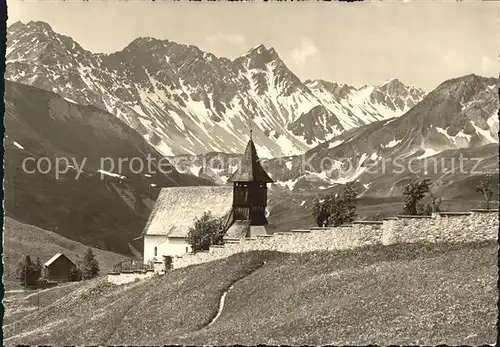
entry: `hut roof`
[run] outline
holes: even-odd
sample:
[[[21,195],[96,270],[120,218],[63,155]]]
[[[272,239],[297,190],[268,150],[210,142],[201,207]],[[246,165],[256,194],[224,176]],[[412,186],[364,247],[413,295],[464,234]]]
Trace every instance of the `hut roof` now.
[[[62,253],[57,253],[44,264],[44,266],[48,267],[49,266],[56,260],[61,257],[63,257],[67,259],[69,261],[74,264],[67,256]]]
[[[255,181],[267,183],[272,183],[273,181],[266,172],[261,165],[260,160],[257,154],[255,146],[251,138],[248,143],[240,165],[236,171],[232,174],[228,181],[233,182],[246,182]]]
[[[202,216],[204,212],[211,212],[212,216],[216,217],[220,217],[230,212],[232,206],[233,188],[226,186],[194,186],[192,187],[179,187],[163,188],[160,193],[149,219],[143,232],[143,235],[165,235],[171,237],[186,237],[190,228],[194,225],[195,220]]]

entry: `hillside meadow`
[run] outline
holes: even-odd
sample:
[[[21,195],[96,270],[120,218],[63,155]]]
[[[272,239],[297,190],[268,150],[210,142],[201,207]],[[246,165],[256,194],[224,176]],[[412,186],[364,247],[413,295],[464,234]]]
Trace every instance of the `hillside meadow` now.
[[[388,246],[374,246],[348,251],[289,254],[273,252],[252,252],[239,254],[217,261],[175,270],[165,275],[122,286],[107,283],[104,278],[41,291],[41,303],[39,309],[30,297],[16,297],[6,304],[5,345],[29,344],[70,345],[116,345],[120,344],[147,345],[170,344],[196,345],[271,344],[305,345],[330,344],[337,345],[388,344],[465,345],[490,344],[495,343],[498,291],[497,242],[465,244],[404,244]],[[225,304],[220,315],[213,325],[206,326],[216,316],[221,295],[233,284],[225,299]],[[12,314],[13,306],[23,308],[27,314],[23,316]]]
[[[60,252],[65,254],[74,262],[82,261],[85,251],[89,248],[86,245],[66,238],[54,232],[50,231],[31,225],[22,223],[9,217],[5,217],[4,222],[3,244],[4,248],[3,260],[4,264],[4,280],[8,281],[9,287],[16,287],[16,268],[19,262],[23,260],[26,255],[29,255],[34,262],[38,256],[43,263],[46,262],[54,255]],[[113,264],[122,260],[128,259],[128,256],[102,250],[93,247],[92,249],[100,265],[102,274],[112,271]]]

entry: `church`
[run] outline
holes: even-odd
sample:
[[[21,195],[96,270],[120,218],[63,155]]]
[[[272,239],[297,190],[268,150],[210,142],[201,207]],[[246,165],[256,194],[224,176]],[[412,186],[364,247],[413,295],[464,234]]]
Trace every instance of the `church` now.
[[[205,213],[210,211],[213,217],[226,217],[225,228],[225,240],[231,240],[254,237],[258,235],[268,235],[266,227],[268,223],[266,216],[267,198],[267,184],[273,181],[260,163],[255,146],[251,136],[240,163],[237,169],[228,180],[233,186],[200,186],[163,188],[160,193],[152,212],[142,234],[144,242],[144,254],[143,259],[145,264],[151,261],[162,261],[164,256],[179,256],[192,251],[187,241],[188,230],[193,226],[195,221]]]

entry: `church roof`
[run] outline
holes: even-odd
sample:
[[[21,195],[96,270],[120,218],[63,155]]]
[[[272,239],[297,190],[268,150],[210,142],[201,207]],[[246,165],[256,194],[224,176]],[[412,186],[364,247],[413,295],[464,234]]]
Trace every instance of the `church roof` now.
[[[246,182],[255,181],[267,183],[272,183],[273,181],[266,172],[261,165],[260,160],[257,154],[255,146],[251,138],[250,139],[245,150],[244,154],[239,167],[232,175],[228,180],[230,182]]]
[[[225,238],[231,238],[240,239],[245,237],[248,233],[250,226],[250,221],[244,220],[235,220],[233,223],[226,232],[224,239]]]
[[[228,186],[192,186],[190,187],[177,187],[163,188],[160,193],[149,219],[143,232],[143,235],[164,235],[170,237],[186,237],[190,228],[194,226],[195,220],[202,216],[204,212],[211,212],[212,216],[216,217],[220,217],[230,212],[232,206],[233,188]]]

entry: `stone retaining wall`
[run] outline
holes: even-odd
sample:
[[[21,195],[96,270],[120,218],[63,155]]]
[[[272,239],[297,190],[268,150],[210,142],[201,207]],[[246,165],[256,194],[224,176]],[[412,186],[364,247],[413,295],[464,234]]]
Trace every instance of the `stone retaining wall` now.
[[[382,221],[356,221],[349,225],[329,228],[311,228],[311,230],[298,230],[285,233],[277,233],[271,236],[258,236],[254,239],[247,239],[237,243],[228,243],[223,246],[214,246],[207,252],[195,253],[173,258],[172,265],[174,269],[225,258],[237,253],[256,250],[271,250],[290,253],[301,253],[320,250],[340,250],[351,249],[376,244],[413,243],[420,242],[443,243],[462,243],[497,239],[499,220],[498,210],[472,210],[468,212],[438,213],[431,216],[400,216]]]
[[[119,285],[133,282],[151,277],[155,274],[155,270],[150,270],[146,271],[126,271],[114,273],[107,273],[107,280],[112,283]]]

